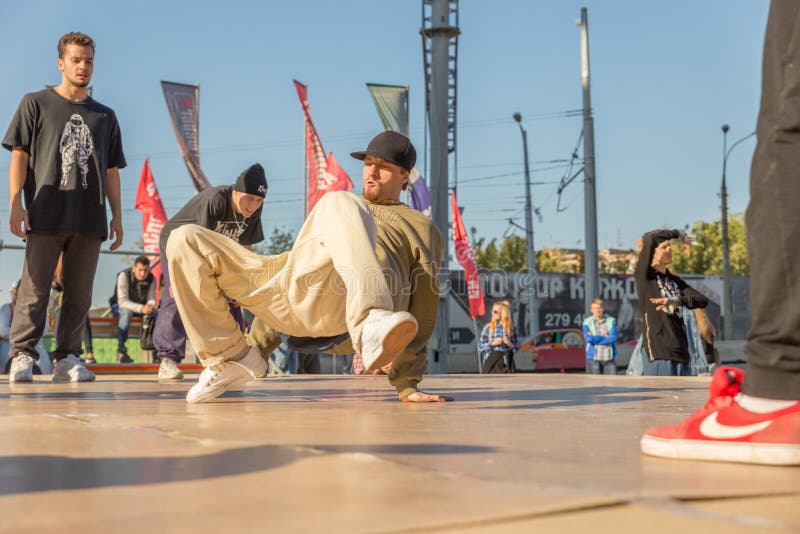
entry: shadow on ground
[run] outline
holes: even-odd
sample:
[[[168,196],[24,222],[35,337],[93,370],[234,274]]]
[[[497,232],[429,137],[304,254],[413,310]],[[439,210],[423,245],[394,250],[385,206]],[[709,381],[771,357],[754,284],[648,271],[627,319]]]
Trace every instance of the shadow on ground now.
[[[0,495],[7,495],[57,490],[62,491],[118,486],[145,485],[215,478],[239,475],[277,468],[301,459],[322,454],[418,454],[422,455],[451,454],[473,454],[493,452],[493,447],[448,444],[380,444],[376,445],[338,445],[334,446],[288,445],[264,445],[226,450],[206,455],[170,457],[79,458],[64,456],[36,455],[0,456]]]

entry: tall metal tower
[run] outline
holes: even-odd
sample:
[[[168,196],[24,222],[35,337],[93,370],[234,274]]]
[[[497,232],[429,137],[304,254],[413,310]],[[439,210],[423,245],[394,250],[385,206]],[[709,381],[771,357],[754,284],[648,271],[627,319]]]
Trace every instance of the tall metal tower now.
[[[453,153],[453,169],[456,170],[456,136],[457,84],[457,54],[459,30],[458,25],[458,0],[422,0],[422,37],[424,66],[426,85],[426,112],[430,134],[430,165],[429,176],[431,187],[432,220],[449,244],[449,177],[448,173],[449,155]],[[446,293],[440,297],[436,329],[430,345],[428,370],[435,373],[446,373],[449,350],[449,299]],[[440,272],[440,287],[449,289],[449,264],[446,244]]]

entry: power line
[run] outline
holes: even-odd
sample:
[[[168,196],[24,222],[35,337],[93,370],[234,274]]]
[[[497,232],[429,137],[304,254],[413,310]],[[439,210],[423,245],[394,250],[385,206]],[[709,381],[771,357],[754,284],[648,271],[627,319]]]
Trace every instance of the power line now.
[[[514,171],[516,172],[503,173],[501,174],[470,178],[460,180],[460,184],[476,182],[477,181],[482,181],[511,176],[518,176],[524,174],[524,171]],[[531,173],[538,172],[547,172],[545,171],[561,168],[569,165],[566,164],[562,164],[545,167],[537,168],[530,171]]]
[[[202,155],[245,151],[269,148],[289,148],[303,145],[303,138],[294,138],[274,141],[264,141],[252,143],[214,146],[201,148]],[[581,108],[554,112],[526,114],[526,121],[533,121],[580,117],[582,113]],[[479,119],[468,121],[459,122],[459,128],[474,128],[507,123],[513,120],[506,117],[496,117],[498,118]],[[325,137],[326,143],[370,138],[374,135],[374,131],[368,132],[350,133],[329,135]],[[176,157],[182,157],[181,152],[177,150],[154,153],[140,153],[128,155],[130,159],[139,159],[147,157],[151,159],[158,159]],[[418,135],[422,128],[411,130]]]

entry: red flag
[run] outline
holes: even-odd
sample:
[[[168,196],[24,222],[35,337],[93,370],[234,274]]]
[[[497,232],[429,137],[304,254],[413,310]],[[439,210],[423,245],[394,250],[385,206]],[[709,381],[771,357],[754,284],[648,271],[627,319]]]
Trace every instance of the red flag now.
[[[484,315],[485,311],[484,297],[482,291],[479,279],[478,270],[473,250],[468,240],[464,223],[457,205],[455,190],[452,195],[453,229],[453,236],[455,247],[457,260],[464,270],[467,284],[467,289],[471,318]]]
[[[154,253],[150,258],[151,262],[155,261],[159,256],[160,251],[159,238],[161,231],[167,220],[166,214],[157,189],[149,164],[149,157],[144,163],[141,173],[135,200],[135,209],[142,211],[142,223],[143,231],[142,238],[145,251]],[[158,284],[162,270],[159,264],[151,270]]]
[[[347,190],[353,189],[353,184],[346,172],[338,164],[331,153],[326,157],[320,138],[311,119],[307,98],[307,90],[306,86],[295,80],[294,84],[304,112],[306,128],[305,127],[308,169],[308,213],[312,210],[317,201],[326,193],[330,191]]]

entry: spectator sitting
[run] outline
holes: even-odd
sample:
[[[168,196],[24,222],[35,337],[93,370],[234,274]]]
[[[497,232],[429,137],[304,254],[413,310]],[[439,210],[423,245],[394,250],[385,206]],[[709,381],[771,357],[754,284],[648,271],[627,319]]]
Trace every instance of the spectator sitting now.
[[[109,300],[111,306],[112,314],[119,319],[118,324],[118,338],[117,361],[121,363],[132,363],[133,361],[127,354],[126,344],[130,325],[132,317],[140,317],[155,313],[155,290],[154,277],[150,272],[150,260],[144,256],[138,256],[132,267],[118,273],[114,294]]]
[[[615,359],[617,352],[616,346],[617,332],[617,327],[615,318],[604,314],[603,303],[602,299],[597,298],[592,301],[590,308],[592,315],[583,321],[583,332],[586,343],[586,374],[601,374],[616,375]]]

